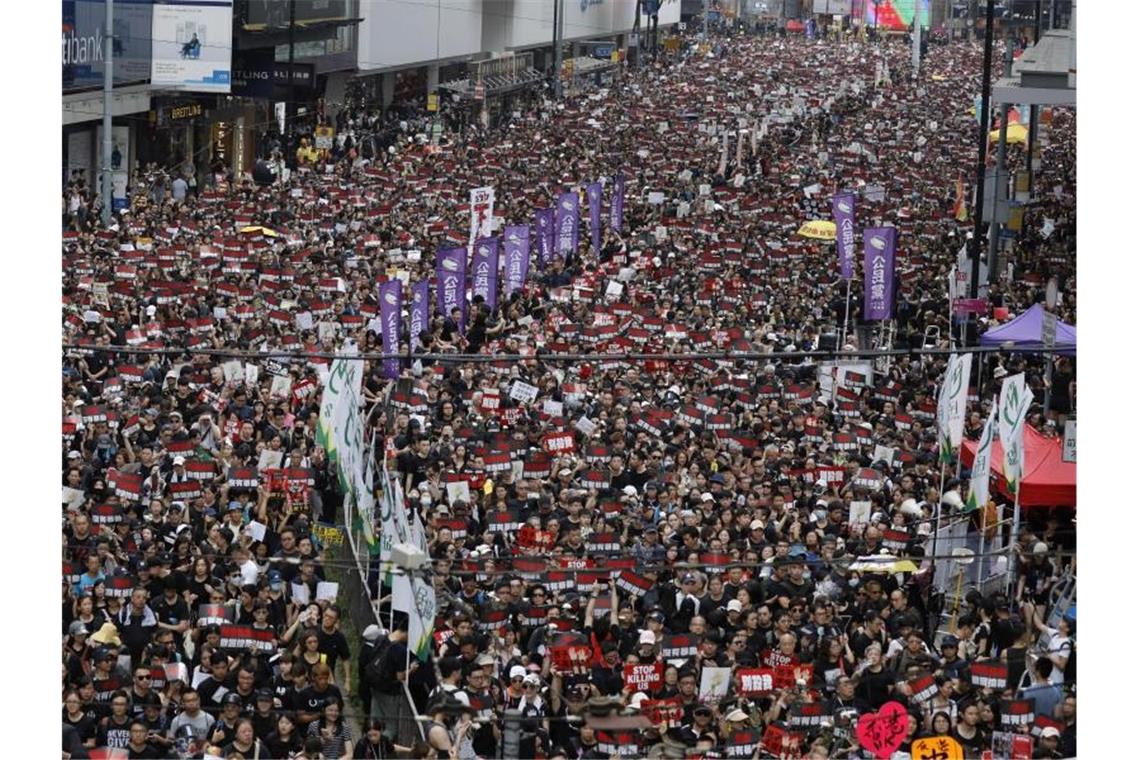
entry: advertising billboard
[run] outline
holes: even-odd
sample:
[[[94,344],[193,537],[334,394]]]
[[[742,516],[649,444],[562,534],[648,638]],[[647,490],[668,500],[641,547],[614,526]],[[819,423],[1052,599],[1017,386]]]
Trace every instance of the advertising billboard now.
[[[229,93],[231,85],[232,22],[233,8],[232,0],[156,0],[153,13],[152,37],[153,41],[151,79],[152,86],[187,91]]]
[[[929,27],[930,23],[930,0],[880,0],[880,3],[867,2],[865,12],[865,23],[870,26],[885,30],[896,31],[908,30],[911,25],[917,8],[922,26]]]
[[[103,86],[105,43],[105,5],[103,0],[62,0],[62,84],[64,93]],[[151,72],[151,37],[153,0],[115,0],[113,7],[113,75],[115,84],[146,82]]]

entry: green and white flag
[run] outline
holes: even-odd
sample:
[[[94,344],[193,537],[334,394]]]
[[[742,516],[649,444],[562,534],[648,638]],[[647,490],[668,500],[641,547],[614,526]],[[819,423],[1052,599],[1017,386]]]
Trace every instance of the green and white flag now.
[[[402,488],[397,478],[393,478],[388,468],[387,457],[382,464],[381,485],[381,497],[378,516],[381,527],[379,551],[384,584],[395,588],[395,581],[400,576],[392,571],[391,558],[393,546],[400,543],[409,543],[411,536]],[[397,604],[396,608],[406,612],[411,611]]]
[[[363,361],[351,358],[357,356],[358,350],[353,342],[346,342],[339,357],[333,360],[321,399],[319,416],[316,434],[316,441],[328,454],[330,462],[336,463],[340,455],[338,445],[348,412],[348,404],[358,408],[363,376]],[[347,494],[349,490],[342,478],[341,484]],[[352,483],[351,477],[347,482]]]
[[[972,354],[957,355],[953,354],[948,362],[942,387],[938,399],[937,415],[940,455],[940,460],[944,463],[952,462],[961,443],[967,402],[969,380],[972,363]]]
[[[1001,389],[998,410],[998,433],[1004,449],[1002,467],[1009,493],[1016,493],[1024,473],[1024,425],[1027,413],[1033,398],[1026,385],[1024,372],[1005,378]]]
[[[966,503],[966,511],[970,512],[983,507],[987,504],[989,497],[989,489],[992,453],[995,434],[995,420],[998,408],[998,401],[995,397],[980,437],[973,465],[968,497]]]
[[[406,575],[400,574],[396,576],[393,591],[393,604],[396,609],[407,611],[409,617],[408,634],[408,648],[422,661],[426,661],[430,653],[435,620],[438,609],[435,592],[431,584],[417,577],[411,579]]]

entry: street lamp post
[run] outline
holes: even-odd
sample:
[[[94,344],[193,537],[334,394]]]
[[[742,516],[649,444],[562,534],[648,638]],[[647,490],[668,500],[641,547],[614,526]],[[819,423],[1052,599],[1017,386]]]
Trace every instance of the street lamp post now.
[[[982,85],[976,175],[973,236],[970,242],[971,267],[970,290],[970,298],[978,298],[980,270],[980,242],[982,231],[982,211],[985,201],[985,178],[987,143],[989,135],[990,83],[990,71],[992,62],[993,42],[994,0],[987,0],[985,41],[983,60]]]

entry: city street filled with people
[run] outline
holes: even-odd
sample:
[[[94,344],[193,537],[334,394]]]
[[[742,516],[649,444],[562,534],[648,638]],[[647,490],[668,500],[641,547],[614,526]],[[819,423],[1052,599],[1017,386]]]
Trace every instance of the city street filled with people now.
[[[916,78],[907,39],[839,40],[733,30],[683,37],[680,51],[623,67],[609,86],[579,86],[557,102],[546,89],[494,126],[450,120],[433,140],[432,115],[413,106],[389,117],[363,100],[298,120],[293,143],[281,138],[268,183],[218,170],[191,187],[176,172],[132,177],[130,205],[104,229],[93,200],[76,187],[65,190],[62,251],[62,704],[75,758],[117,748],[109,757],[334,758],[893,758],[952,739],[964,757],[1076,757],[1075,597],[1059,610],[1059,589],[1075,575],[1075,500],[1021,507],[994,483],[986,503],[970,506],[973,454],[940,457],[937,403],[950,356],[1059,291],[1053,314],[1076,325],[1076,109],[1041,110],[1032,195],[988,279],[983,308],[966,317],[950,308],[956,272],[969,272],[983,46],[976,40],[930,44]],[[1023,373],[1030,393],[1025,435],[1055,441],[1076,412],[1076,357],[994,349],[974,352],[962,436],[975,447],[1005,379]],[[350,345],[363,356],[360,411],[377,507],[368,526],[355,519],[320,419],[334,358]],[[438,600],[428,648],[416,650],[407,610],[393,610],[393,555],[360,539],[385,535],[393,498],[422,533],[429,561],[420,573]],[[862,228],[897,230],[893,290],[886,319],[867,319]],[[855,277],[844,279],[835,241],[800,234],[805,222],[832,221],[832,197],[845,190],[855,197]],[[465,251],[473,242],[471,190],[494,188],[489,238],[503,237],[489,275]],[[577,192],[568,248],[543,213]],[[395,351],[390,351],[382,292],[397,281]],[[518,229],[530,242],[521,272],[505,263]],[[443,289],[454,250],[462,252],[458,293]],[[303,139],[325,124],[337,128],[331,149]],[[1008,163],[1026,166],[1025,143],[1009,143]]]

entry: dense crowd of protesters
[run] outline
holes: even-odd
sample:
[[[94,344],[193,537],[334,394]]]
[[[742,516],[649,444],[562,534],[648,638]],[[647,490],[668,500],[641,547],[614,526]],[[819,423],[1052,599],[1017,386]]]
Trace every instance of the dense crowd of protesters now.
[[[907,710],[899,753],[923,737],[953,737],[973,759],[1015,734],[1032,740],[1034,758],[1076,755],[1075,620],[1047,627],[1051,591],[1076,546],[1070,512],[1032,510],[1016,539],[1016,586],[967,598],[948,629],[931,602],[935,513],[950,518],[965,496],[967,470],[939,469],[933,410],[946,356],[892,356],[843,407],[819,386],[818,366],[789,352],[845,347],[949,345],[963,330],[950,322],[946,283],[971,226],[952,216],[956,180],[973,174],[981,47],[973,41],[931,46],[915,82],[905,42],[857,43],[726,35],[704,54],[692,47],[560,103],[543,101],[500,129],[445,130],[437,149],[409,123],[386,149],[362,152],[350,136],[375,117],[362,109],[342,114],[331,152],[302,144],[268,187],[218,173],[202,186],[140,187],[110,230],[97,229],[87,211],[64,214],[63,720],[72,758],[98,747],[122,748],[128,757],[549,757],[866,757],[855,735],[860,718],[896,701]],[[505,224],[526,224],[560,192],[621,173],[626,177],[625,224],[539,271],[492,310],[476,298],[465,321],[436,312],[422,335],[401,334],[401,378],[385,380],[379,360],[365,363],[364,402],[409,506],[423,518],[441,610],[429,662],[409,656],[405,615],[389,628],[389,589],[373,582],[382,620],[349,643],[337,589],[336,521],[343,496],[316,435],[322,369],[345,339],[376,353],[377,284],[392,276],[428,281],[436,249],[467,242],[467,190],[491,184]],[[1049,277],[1060,283],[1062,320],[1075,322],[1075,112],[1055,109],[1044,125],[1035,197],[987,293],[991,305],[1015,314],[1041,299]],[[862,320],[862,280],[855,278],[848,312],[833,245],[794,236],[803,220],[828,217],[832,192],[856,189],[858,225],[893,224],[901,233],[894,329]],[[1039,406],[1046,378],[1039,358],[980,355],[984,382],[972,394],[965,435],[978,437],[997,376],[1024,370],[1037,397],[1028,423],[1050,436],[1075,409],[1075,366],[1062,358],[1053,371],[1050,410]],[[883,552],[912,557],[918,572],[851,572],[850,560]],[[671,361],[555,360],[551,355],[641,351],[677,354]],[[773,114],[755,143],[720,136]],[[1006,714],[1019,699],[1032,700],[1034,721],[1011,727]],[[694,358],[715,349],[770,354],[762,361]],[[358,732],[346,720],[346,701],[359,696],[368,719]],[[977,661],[1005,666],[1002,681],[980,686]],[[544,438],[559,430],[570,434],[573,450],[543,451]],[[524,467],[491,471],[483,459],[501,451]],[[649,666],[644,689],[626,684],[625,665]],[[532,403],[508,397],[515,380],[539,388]],[[866,521],[851,522],[851,502],[871,502]],[[762,687],[745,680],[760,668],[776,681]],[[727,690],[708,683],[718,667],[728,669]],[[970,529],[998,534],[979,511]],[[510,361],[466,361],[468,354],[513,357]],[[876,445],[894,449],[892,462],[873,457]],[[967,324],[968,341],[989,325]],[[447,488],[465,481],[465,499]]]

